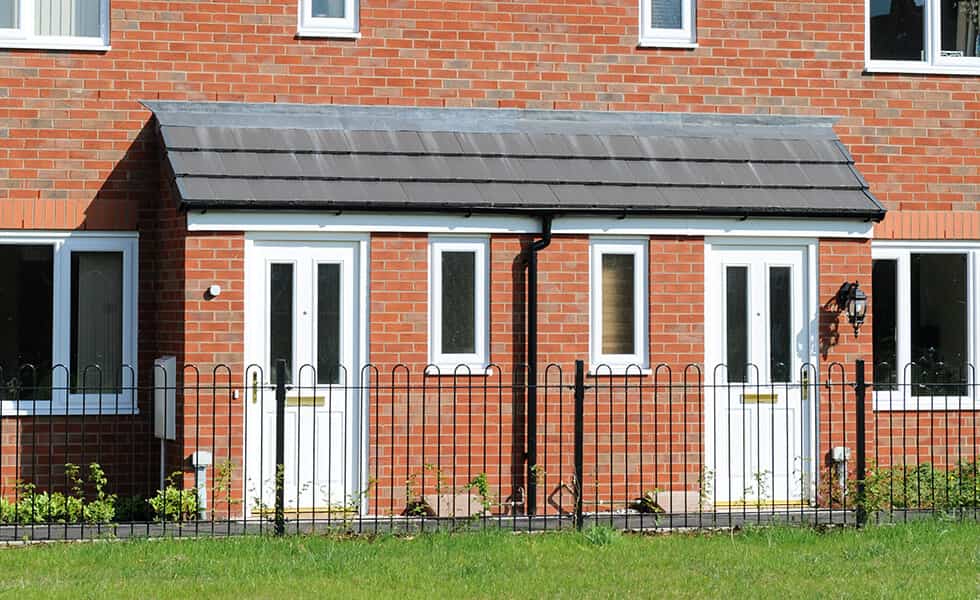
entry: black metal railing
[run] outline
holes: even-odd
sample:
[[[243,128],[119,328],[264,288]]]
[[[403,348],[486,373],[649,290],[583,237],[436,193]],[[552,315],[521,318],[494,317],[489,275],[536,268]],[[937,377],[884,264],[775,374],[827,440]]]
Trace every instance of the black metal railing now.
[[[175,374],[156,364],[154,384],[138,383],[132,368],[106,386],[96,366],[72,386],[63,366],[41,373],[31,367],[0,377],[4,387],[0,420],[0,538],[7,540],[170,535],[223,535],[327,531],[380,532],[493,526],[529,530],[572,528],[597,523],[626,528],[723,527],[777,522],[861,524],[867,520],[911,519],[940,512],[974,518],[980,513],[977,386],[973,374],[954,383],[892,378],[879,387],[866,380],[864,363],[801,367],[785,382],[767,382],[753,364],[737,370],[741,381],[730,381],[726,367],[658,365],[647,371],[632,367],[618,372],[602,365],[589,374],[580,360],[572,365],[547,365],[533,383],[523,368],[509,373],[493,365],[478,374],[463,366],[445,374],[433,366],[367,366],[353,373],[339,366],[320,373],[311,364],[290,370],[280,361],[272,374],[257,366],[183,366]],[[536,397],[536,429],[527,429],[530,397]]]

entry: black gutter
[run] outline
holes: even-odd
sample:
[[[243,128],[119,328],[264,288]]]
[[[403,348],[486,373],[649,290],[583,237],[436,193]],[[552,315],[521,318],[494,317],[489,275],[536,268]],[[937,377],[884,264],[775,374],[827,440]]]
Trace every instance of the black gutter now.
[[[533,516],[536,512],[537,476],[537,434],[538,336],[538,253],[550,245],[552,238],[552,215],[544,215],[542,219],[541,239],[531,242],[528,254],[527,338],[528,385],[527,406],[527,449],[526,454],[527,478],[526,513]]]

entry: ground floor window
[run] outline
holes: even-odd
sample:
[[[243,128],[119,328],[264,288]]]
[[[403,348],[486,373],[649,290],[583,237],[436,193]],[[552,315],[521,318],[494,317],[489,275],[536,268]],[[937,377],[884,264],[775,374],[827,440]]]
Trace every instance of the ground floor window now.
[[[429,278],[430,282],[430,362],[444,372],[453,373],[459,365],[466,365],[472,372],[482,374],[489,363],[489,308],[489,239],[484,238],[431,237],[430,242]]]
[[[644,239],[628,239],[594,238],[591,243],[590,272],[590,353],[593,372],[621,372],[631,368],[648,369],[647,316],[649,312],[647,289],[647,251],[648,241]]]
[[[134,234],[100,235],[29,232],[17,235],[0,233],[0,320],[0,327],[5,332],[0,338],[0,398],[5,412],[115,412],[132,410],[136,358],[136,239]]]
[[[974,277],[977,249],[938,245],[902,247],[888,245],[874,249],[871,302],[873,325],[874,375],[878,396],[912,400],[914,404],[933,404],[937,399],[943,404],[974,396],[971,389],[977,378],[974,373],[978,307],[975,301]]]

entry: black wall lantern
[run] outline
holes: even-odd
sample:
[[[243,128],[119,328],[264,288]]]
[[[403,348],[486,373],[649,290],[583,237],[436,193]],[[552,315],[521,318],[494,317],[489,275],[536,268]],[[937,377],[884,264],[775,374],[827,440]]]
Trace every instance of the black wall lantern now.
[[[838,291],[836,300],[838,308],[847,314],[848,320],[853,327],[856,336],[858,335],[858,331],[865,321],[867,306],[867,297],[864,291],[859,288],[859,282],[845,282]]]

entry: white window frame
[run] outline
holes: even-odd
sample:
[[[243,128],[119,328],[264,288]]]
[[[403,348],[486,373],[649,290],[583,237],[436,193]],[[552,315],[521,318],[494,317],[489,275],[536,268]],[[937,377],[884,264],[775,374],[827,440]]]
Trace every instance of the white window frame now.
[[[302,37],[331,37],[351,39],[360,39],[359,26],[359,0],[345,0],[345,18],[336,18],[314,17],[312,13],[312,0],[298,0],[298,17],[297,34]]]
[[[904,381],[907,374],[906,366],[911,363],[911,254],[967,254],[967,305],[968,330],[967,337],[967,360],[969,365],[977,365],[980,329],[978,294],[980,287],[977,277],[980,264],[980,244],[972,243],[898,242],[874,242],[872,248],[872,260],[896,260],[896,304],[897,390],[875,390],[874,395],[874,409],[881,411],[891,410],[910,411],[975,410],[980,408],[980,400],[977,396],[976,385],[967,385],[968,396],[915,396],[911,394],[910,382]],[[973,373],[973,384],[979,383],[980,373]],[[875,299],[872,294],[871,305],[873,319]]]
[[[18,13],[19,27],[11,29],[7,28],[0,29],[0,48],[28,48],[62,50],[81,50],[104,51],[110,50],[110,0],[101,0],[99,4],[100,10],[100,32],[98,37],[64,36],[52,36],[38,35],[34,34],[36,0],[16,0],[18,4]]]
[[[971,75],[980,75],[980,57],[954,57],[942,56],[941,19],[940,0],[924,0],[923,11],[924,28],[923,37],[923,59],[920,61],[871,59],[871,32],[870,28],[871,12],[871,0],[865,0],[865,15],[864,19],[865,35],[865,63],[867,72],[928,74],[933,73]]]
[[[676,29],[658,28],[652,27],[652,0],[640,0],[640,33],[639,46],[647,47],[697,48],[696,29],[696,0],[681,0],[681,28]]]
[[[0,403],[2,415],[85,415],[138,414],[134,389],[138,380],[137,367],[137,340],[138,234],[128,232],[91,234],[84,232],[0,232],[0,245],[49,245],[53,247],[54,273],[53,289],[52,364],[66,367],[56,367],[52,375],[53,399],[5,400]],[[93,252],[121,252],[123,256],[123,360],[122,387],[120,393],[94,392],[84,394],[70,393],[71,349],[71,252]]]
[[[649,310],[648,279],[649,265],[648,260],[649,238],[616,238],[598,237],[590,239],[590,342],[590,373],[598,375],[609,374],[645,374],[649,372]],[[630,354],[603,354],[602,349],[602,256],[606,254],[631,254],[634,258],[634,352]]]
[[[429,368],[427,374],[453,375],[460,374],[485,375],[489,362],[489,290],[489,237],[442,237],[430,236],[429,241]],[[475,318],[474,353],[458,354],[441,352],[442,344],[442,256],[443,252],[475,252]],[[469,371],[458,366],[468,367]]]

